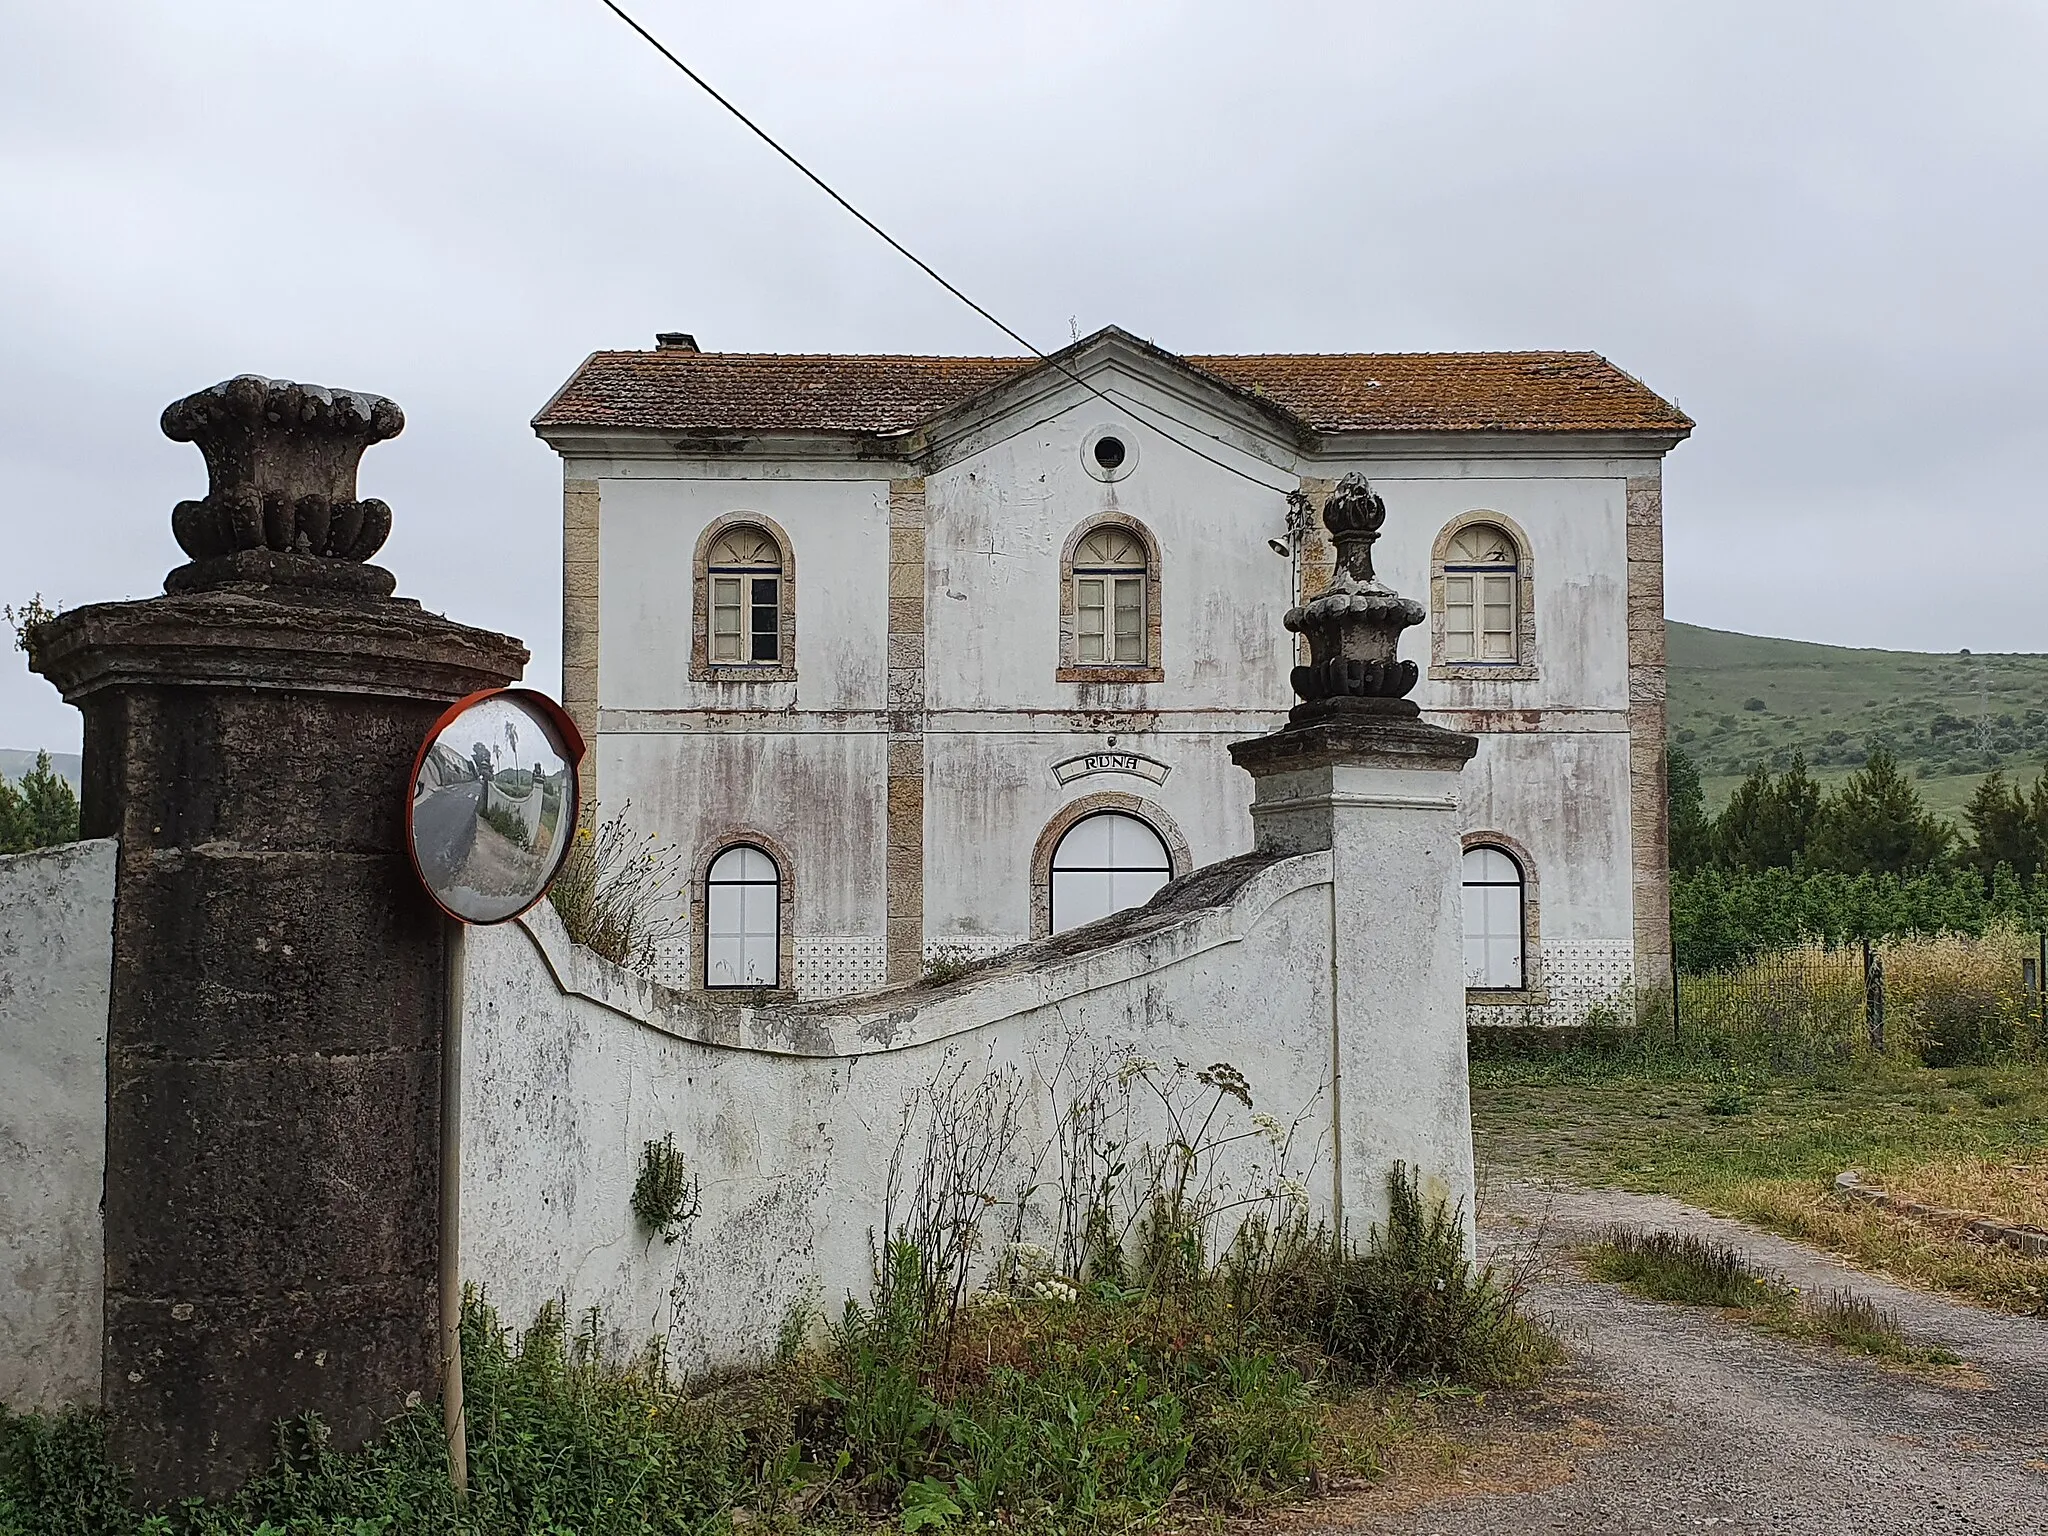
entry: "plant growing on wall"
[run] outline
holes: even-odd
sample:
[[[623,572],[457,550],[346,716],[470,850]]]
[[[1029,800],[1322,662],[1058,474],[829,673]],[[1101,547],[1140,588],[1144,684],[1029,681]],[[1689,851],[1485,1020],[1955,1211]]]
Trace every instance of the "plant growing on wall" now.
[[[572,939],[618,965],[644,972],[677,940],[686,923],[682,893],[682,854],[652,837],[637,838],[626,825],[630,802],[616,815],[593,828],[580,828],[548,896]]]
[[[676,1146],[672,1131],[660,1139],[645,1142],[631,1201],[635,1217],[646,1227],[669,1243],[677,1241],[682,1224],[696,1217],[701,1209],[701,1181],[688,1171],[684,1158]]]
[[[39,591],[18,608],[12,605],[0,606],[0,617],[15,629],[17,650],[28,651],[35,642],[37,631],[62,614],[61,605],[55,606],[46,603]]]

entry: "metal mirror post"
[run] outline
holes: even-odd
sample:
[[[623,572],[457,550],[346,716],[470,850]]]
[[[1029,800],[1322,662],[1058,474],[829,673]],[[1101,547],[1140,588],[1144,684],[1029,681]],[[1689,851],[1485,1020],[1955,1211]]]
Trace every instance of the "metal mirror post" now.
[[[556,702],[530,689],[497,689],[460,699],[435,722],[414,763],[406,810],[408,843],[415,869],[429,897],[450,919],[442,1088],[440,1315],[443,1404],[451,1476],[458,1492],[466,1492],[467,1460],[461,1377],[460,1184],[461,1032],[465,926],[506,922],[538,903],[560,871],[575,838],[580,808],[576,768],[585,748],[574,726]]]

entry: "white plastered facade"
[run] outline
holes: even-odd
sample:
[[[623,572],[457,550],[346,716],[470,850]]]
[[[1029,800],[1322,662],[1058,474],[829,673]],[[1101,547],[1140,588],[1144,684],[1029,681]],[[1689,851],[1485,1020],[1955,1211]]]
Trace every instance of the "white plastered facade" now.
[[[1662,957],[1642,954],[1637,912],[1646,864],[1662,863],[1663,834],[1641,826],[1644,731],[1653,722],[1661,807],[1662,670],[1630,643],[1631,491],[1658,484],[1667,439],[1471,433],[1290,440],[1253,406],[1113,341],[1068,364],[1088,385],[1046,370],[994,391],[905,440],[893,460],[817,434],[724,439],[714,453],[652,433],[549,431],[572,493],[596,491],[598,583],[582,622],[597,635],[595,790],[606,815],[630,803],[632,825],[701,854],[756,829],[790,851],[794,936],[791,988],[804,997],[853,992],[888,979],[892,778],[910,741],[920,777],[916,844],[923,953],[991,954],[1043,931],[1043,839],[1076,804],[1118,805],[1153,822],[1175,851],[1177,874],[1249,849],[1245,785],[1223,745],[1277,727],[1290,705],[1294,642],[1281,623],[1326,539],[1318,525],[1290,558],[1268,546],[1289,539],[1285,488],[1327,486],[1353,470],[1367,475],[1389,509],[1375,557],[1381,579],[1427,603],[1437,538],[1455,520],[1489,512],[1522,536],[1534,638],[1514,680],[1430,680],[1431,624],[1409,632],[1402,649],[1425,673],[1414,694],[1429,719],[1482,737],[1462,792],[1467,830],[1498,835],[1534,866],[1526,993],[1472,1001],[1555,1022],[1661,971]],[[750,513],[773,522],[794,544],[795,681],[692,681],[693,552],[712,521]],[[1156,683],[1061,680],[1062,550],[1097,517],[1135,519],[1158,547]],[[901,621],[892,635],[891,490],[922,509],[921,676],[903,670]],[[1127,442],[1132,461],[1117,480],[1091,473],[1087,447],[1107,427]],[[665,983],[694,986],[690,944],[678,943],[659,971]]]

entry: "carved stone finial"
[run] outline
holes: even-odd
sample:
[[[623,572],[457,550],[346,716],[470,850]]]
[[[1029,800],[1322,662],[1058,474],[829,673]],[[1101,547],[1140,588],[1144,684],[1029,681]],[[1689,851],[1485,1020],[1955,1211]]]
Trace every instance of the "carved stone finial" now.
[[[357,498],[356,477],[361,454],[371,445],[398,435],[405,421],[397,404],[381,396],[242,375],[172,403],[161,416],[165,436],[200,447],[211,481],[205,498],[180,502],[172,513],[173,533],[193,562],[170,573],[165,584],[170,592],[249,584],[314,588],[387,597],[396,585],[390,573],[365,564],[391,531],[391,510],[382,500]]]
[[[1412,717],[1419,714],[1419,706],[1404,697],[1419,680],[1417,665],[1397,658],[1400,633],[1426,618],[1423,605],[1397,594],[1376,579],[1370,553],[1386,517],[1385,504],[1362,474],[1347,474],[1327,496],[1322,517],[1336,544],[1337,567],[1328,589],[1285,615],[1285,627],[1308,637],[1310,663],[1293,669],[1290,684],[1303,701],[1292,714],[1297,723],[1325,718],[1334,713],[1366,713]]]
[[[1342,478],[1326,497],[1322,518],[1335,543],[1338,565],[1357,582],[1376,584],[1370,547],[1377,541],[1386,516],[1385,503],[1363,475],[1353,472]]]

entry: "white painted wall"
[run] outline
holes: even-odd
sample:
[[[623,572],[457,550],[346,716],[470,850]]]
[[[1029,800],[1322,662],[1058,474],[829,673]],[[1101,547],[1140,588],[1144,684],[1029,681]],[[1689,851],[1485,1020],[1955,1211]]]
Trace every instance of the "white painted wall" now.
[[[473,930],[466,946],[463,1243],[465,1277],[483,1285],[506,1322],[525,1323],[550,1297],[601,1310],[617,1346],[631,1349],[660,1334],[686,1369],[762,1355],[791,1306],[832,1307],[867,1291],[904,1109],[915,1093],[956,1065],[1017,1073],[1025,1128],[1014,1170],[1019,1181],[1050,1179],[1054,1077],[1069,1042],[1168,1062],[1234,1062],[1251,1081],[1258,1106],[1286,1123],[1306,1116],[1289,1169],[1307,1179],[1318,1216],[1330,1211],[1334,1167],[1326,1085],[1331,1049],[1329,854],[1310,853],[1267,866],[1220,906],[1148,920],[1122,942],[1066,956],[1042,950],[944,989],[897,989],[839,1003],[757,1010],[701,1007],[573,947],[545,905],[517,924]],[[643,1145],[671,1132],[702,1184],[702,1211],[672,1245],[638,1227],[629,1206]]]
[[[100,839],[0,859],[0,1404],[17,1409],[97,1404],[100,1394],[103,1264],[101,1201],[104,1172],[105,1056],[111,970],[116,843]]]

